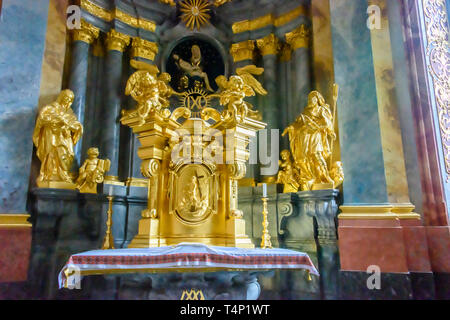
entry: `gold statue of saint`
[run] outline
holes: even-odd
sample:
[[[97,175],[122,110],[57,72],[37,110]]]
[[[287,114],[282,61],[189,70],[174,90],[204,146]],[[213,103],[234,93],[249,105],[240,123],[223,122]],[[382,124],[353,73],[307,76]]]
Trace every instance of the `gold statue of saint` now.
[[[43,188],[53,188],[76,189],[70,171],[74,157],[74,146],[79,140],[83,133],[83,128],[81,124],[77,119],[71,108],[74,98],[74,93],[70,90],[65,90],[61,92],[56,101],[42,108],[39,113],[36,123],[33,135],[33,141],[37,149],[37,155],[41,162],[40,172],[36,182],[38,187]]]
[[[332,152],[333,141],[337,138],[334,129],[334,122],[338,90],[337,85],[334,85],[334,107],[332,111],[329,105],[325,103],[323,96],[317,91],[312,91],[308,96],[308,104],[300,115],[293,124],[289,125],[283,132],[282,136],[289,134],[290,146],[295,165],[298,169],[300,173],[298,180],[302,191],[307,190],[324,189],[335,188],[341,184],[344,178],[343,174],[342,163],[338,162],[332,163]]]
[[[186,76],[192,77],[197,77],[204,81],[205,87],[207,91],[214,92],[210,85],[208,76],[206,72],[204,72],[201,66],[202,59],[200,47],[197,45],[193,45],[191,48],[191,56],[190,63],[180,58],[178,54],[173,54],[172,56],[178,69],[182,71],[185,75],[179,80],[183,83],[180,85],[180,89],[187,89],[188,85],[188,80]]]
[[[82,193],[97,193],[97,184],[103,182],[105,174],[110,168],[111,163],[109,159],[98,159],[99,152],[97,148],[92,147],[87,150],[88,158],[80,168],[79,171],[79,175],[77,181],[76,180],[77,188]]]
[[[134,60],[132,60],[131,65],[138,70],[130,77],[127,83],[125,93],[127,95],[131,95],[134,100],[138,103],[137,110],[131,112],[137,112],[140,119],[140,123],[144,124],[149,113],[153,110],[160,111],[169,107],[170,102],[169,98],[176,92],[170,87],[169,83],[172,77],[167,73],[161,73],[158,77],[159,70],[156,66]],[[123,115],[127,114],[127,111],[123,111]]]
[[[253,96],[257,93],[265,96],[267,92],[262,86],[252,75],[261,75],[264,71],[264,68],[259,68],[253,65],[249,65],[236,70],[237,75],[233,75],[227,80],[225,76],[220,76],[216,78],[216,82],[220,89],[219,95],[220,99],[220,104],[226,107],[225,114],[225,118],[231,117],[235,119],[239,122],[243,121],[244,118],[249,117],[261,120],[261,118],[258,111],[251,109],[254,107],[243,99],[247,97]]]
[[[298,178],[299,174],[297,168],[294,169],[289,150],[284,150],[280,153],[282,160],[279,161],[279,167],[282,169],[278,173],[277,179],[276,183],[285,185],[283,192],[286,193],[293,192],[297,192],[299,187]]]

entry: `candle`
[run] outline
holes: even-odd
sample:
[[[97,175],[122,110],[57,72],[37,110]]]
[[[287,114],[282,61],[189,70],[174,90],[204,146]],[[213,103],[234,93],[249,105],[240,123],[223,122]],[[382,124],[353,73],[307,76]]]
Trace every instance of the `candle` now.
[[[112,196],[113,192],[113,188],[111,185],[109,188],[109,196]]]
[[[263,197],[266,198],[267,196],[267,184],[265,183],[263,183]]]

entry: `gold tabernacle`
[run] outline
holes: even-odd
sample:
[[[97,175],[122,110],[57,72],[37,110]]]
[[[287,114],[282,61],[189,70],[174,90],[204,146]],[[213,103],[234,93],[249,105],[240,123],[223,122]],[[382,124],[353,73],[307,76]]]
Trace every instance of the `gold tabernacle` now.
[[[174,94],[184,96],[188,93],[177,93],[168,86],[168,78],[155,67],[142,63],[134,63],[134,67],[139,70],[131,76],[128,82],[126,92],[138,102],[137,109],[123,112],[122,124],[130,126],[137,135],[141,145],[137,153],[142,160],[141,170],[144,176],[148,178],[148,208],[142,212],[138,234],[128,247],[153,247],[176,244],[182,242],[197,242],[212,245],[253,248],[253,244],[245,232],[245,223],[242,212],[238,208],[238,180],[244,177],[249,153],[247,147],[251,137],[255,136],[257,131],[264,128],[266,124],[258,120],[259,115],[244,98],[258,93],[267,94],[252,74],[261,74],[264,69],[248,66],[237,70],[237,74],[228,79],[221,75],[215,80],[220,89],[217,93],[207,95],[206,99],[218,98],[225,110],[221,112],[205,105],[196,118],[186,104],[170,112],[168,100]]]

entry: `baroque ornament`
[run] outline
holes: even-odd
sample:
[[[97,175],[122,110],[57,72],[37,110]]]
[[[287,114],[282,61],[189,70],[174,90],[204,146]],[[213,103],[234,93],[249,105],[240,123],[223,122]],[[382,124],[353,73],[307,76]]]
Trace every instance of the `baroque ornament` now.
[[[195,28],[200,29],[204,25],[208,23],[211,17],[208,13],[210,10],[210,3],[206,0],[184,0],[179,3],[180,7],[181,15],[181,19],[185,22],[186,26],[192,30]]]
[[[446,5],[444,0],[423,0],[424,14],[425,18],[427,41],[427,47],[428,71],[433,81],[434,91],[441,135],[442,147],[448,182],[450,179],[450,103],[450,72],[448,67],[450,63],[449,36],[447,18]]]

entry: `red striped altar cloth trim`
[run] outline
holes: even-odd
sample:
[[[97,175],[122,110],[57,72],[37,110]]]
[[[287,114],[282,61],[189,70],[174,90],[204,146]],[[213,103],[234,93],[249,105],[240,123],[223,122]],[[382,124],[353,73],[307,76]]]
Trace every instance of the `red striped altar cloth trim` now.
[[[212,272],[225,270],[232,271],[239,271],[283,269],[304,269],[315,275],[320,275],[308,255],[304,253],[291,250],[278,248],[270,249],[252,249],[212,246],[194,243],[183,243],[176,245],[156,248],[97,250],[76,254],[71,256],[59,275],[59,284],[60,288],[67,286],[74,279],[68,279],[78,271],[78,275],[147,272],[196,272],[205,271]]]

